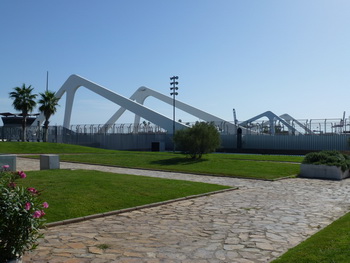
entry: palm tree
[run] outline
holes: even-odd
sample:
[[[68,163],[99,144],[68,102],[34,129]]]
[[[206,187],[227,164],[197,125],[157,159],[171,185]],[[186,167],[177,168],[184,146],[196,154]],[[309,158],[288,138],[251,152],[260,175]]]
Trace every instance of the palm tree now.
[[[35,99],[37,95],[38,94],[32,94],[33,89],[30,84],[27,88],[24,83],[21,87],[15,87],[13,91],[9,93],[10,98],[14,100],[12,106],[13,104],[14,109],[22,112],[22,142],[26,141],[26,128],[27,118],[29,113],[32,112],[36,105],[36,103]]]
[[[55,92],[47,91],[44,92],[46,93],[39,93],[41,97],[38,102],[40,104],[39,111],[44,114],[45,118],[44,127],[44,136],[43,138],[44,142],[48,142],[48,133],[49,121],[50,117],[56,113],[59,99],[55,96]]]

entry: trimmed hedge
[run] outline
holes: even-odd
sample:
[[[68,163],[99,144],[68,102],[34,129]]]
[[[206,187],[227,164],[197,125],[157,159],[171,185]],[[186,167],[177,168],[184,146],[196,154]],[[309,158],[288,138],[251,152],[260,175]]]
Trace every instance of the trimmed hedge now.
[[[341,168],[343,172],[346,170],[350,168],[350,159],[349,155],[347,155],[343,154],[338,151],[322,151],[318,152],[312,152],[306,155],[302,163],[305,164],[324,165],[341,167]]]

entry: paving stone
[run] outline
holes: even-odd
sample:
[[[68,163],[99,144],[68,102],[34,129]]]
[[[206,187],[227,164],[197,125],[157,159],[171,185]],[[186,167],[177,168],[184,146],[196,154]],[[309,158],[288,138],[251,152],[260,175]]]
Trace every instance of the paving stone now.
[[[100,249],[96,247],[89,247],[88,250],[89,253],[94,254],[103,254],[104,253],[103,250]]]
[[[215,252],[215,257],[220,260],[223,261],[226,259],[226,252],[222,250],[219,250]]]
[[[86,245],[83,243],[68,243],[67,245],[72,248],[75,249],[82,249],[86,248]]]
[[[64,262],[66,263],[81,263],[82,262],[81,259],[75,258],[71,258],[73,259],[69,259]]]
[[[257,242],[256,245],[257,248],[264,250],[274,250],[273,246],[269,243],[267,242]]]

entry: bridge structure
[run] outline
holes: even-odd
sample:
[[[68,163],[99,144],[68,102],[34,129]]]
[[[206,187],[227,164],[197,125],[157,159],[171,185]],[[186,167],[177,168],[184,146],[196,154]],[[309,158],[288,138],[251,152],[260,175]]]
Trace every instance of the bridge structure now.
[[[173,106],[173,99],[170,97],[144,86],[139,88],[128,98],[80,76],[73,74],[66,80],[62,86],[56,93],[56,97],[60,99],[66,93],[66,99],[63,128],[70,129],[72,110],[76,92],[81,86],[108,100],[120,106],[120,108],[110,117],[106,123],[99,126],[99,131],[106,131],[110,127],[115,124],[118,120],[127,110],[135,114],[134,121],[134,127],[140,125],[141,117],[167,131],[168,135],[173,133],[173,125],[175,122],[175,130],[183,129],[189,127],[188,125],[170,118],[148,107],[144,106],[144,103],[147,98],[151,97]],[[242,135],[247,134],[260,134],[263,126],[265,134],[275,135],[278,127],[282,125],[288,129],[287,134],[294,135],[315,134],[315,131],[311,129],[311,123],[302,123],[292,117],[288,114],[284,114],[279,116],[270,111],[259,114],[243,122],[237,122],[235,109],[233,109],[234,117],[234,122],[228,121],[185,103],[177,100],[175,107],[203,121],[212,122],[216,125],[221,133],[228,134],[237,134],[237,128],[240,127],[242,131]],[[345,113],[341,123],[332,124],[332,129],[336,128],[339,130],[346,126]],[[44,115],[40,114],[31,126],[35,127],[37,123],[41,124],[44,120]],[[257,122],[263,118],[268,118],[267,122]]]
[[[98,84],[77,75],[70,75],[55,95],[60,99],[66,94],[66,98],[63,126],[52,126],[49,134],[51,142],[61,142],[98,147],[109,149],[126,150],[148,150],[153,149],[153,145],[158,143],[159,149],[170,150],[174,144],[171,140],[174,122],[175,130],[186,129],[189,125],[172,119],[152,109],[152,105],[147,108],[144,104],[147,98],[151,97],[173,106],[173,98],[143,86],[139,88],[128,98],[121,95]],[[230,122],[178,100],[175,107],[202,121],[213,122],[221,133],[222,147],[225,151],[251,152],[283,152],[303,154],[309,151],[326,150],[335,150],[350,151],[350,118],[345,118],[345,111],[342,118],[328,119],[297,120],[288,114],[277,115],[270,111],[259,114],[254,117],[242,122],[237,120],[235,108],[233,111],[234,122]],[[71,119],[76,92],[81,87],[87,89],[119,106],[104,124],[93,125],[80,127],[82,125],[71,125]],[[33,141],[40,141],[42,137],[41,125],[45,117],[41,113],[27,130],[32,135],[26,137]],[[19,139],[21,130],[18,124],[13,127],[0,127],[0,140],[14,141]],[[126,111],[134,113],[134,128],[131,124],[124,130],[124,124],[116,123]],[[140,124],[141,117],[154,125]]]
[[[174,120],[143,105],[145,101],[148,97],[153,97],[172,106],[172,98],[169,97],[156,91],[143,86],[136,90],[134,94],[129,99],[115,92],[82,77],[72,74],[55,94],[59,100],[66,92],[66,103],[64,116],[63,127],[69,129],[70,125],[73,105],[76,91],[81,87],[83,87],[120,106],[120,107],[109,119],[104,125],[102,129],[105,129],[116,122],[121,116],[127,110],[135,114],[134,123],[135,125],[139,124],[141,117],[146,120],[155,124],[166,130],[171,134]],[[216,123],[214,125],[225,127],[226,132],[235,133],[236,131],[236,125],[199,109],[177,100],[175,107],[204,121]],[[175,130],[183,129],[189,126],[175,120]],[[44,119],[43,113],[37,117],[37,122],[41,123]]]

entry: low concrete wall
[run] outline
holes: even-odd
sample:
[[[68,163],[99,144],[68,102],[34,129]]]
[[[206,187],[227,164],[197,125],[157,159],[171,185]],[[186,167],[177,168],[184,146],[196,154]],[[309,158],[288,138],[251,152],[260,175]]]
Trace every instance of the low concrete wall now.
[[[40,155],[40,170],[55,169],[60,169],[60,166],[59,155],[49,154],[45,154],[47,155]]]
[[[17,167],[16,166],[16,157],[18,156],[11,154],[0,154],[0,167],[2,167],[4,165],[9,165],[9,169],[12,171],[16,171]]]
[[[301,164],[300,175],[299,174],[300,177],[309,178],[326,179],[333,180],[341,180],[346,178],[349,177],[349,169],[344,172],[343,172],[340,167],[335,166],[319,165],[305,164]]]

